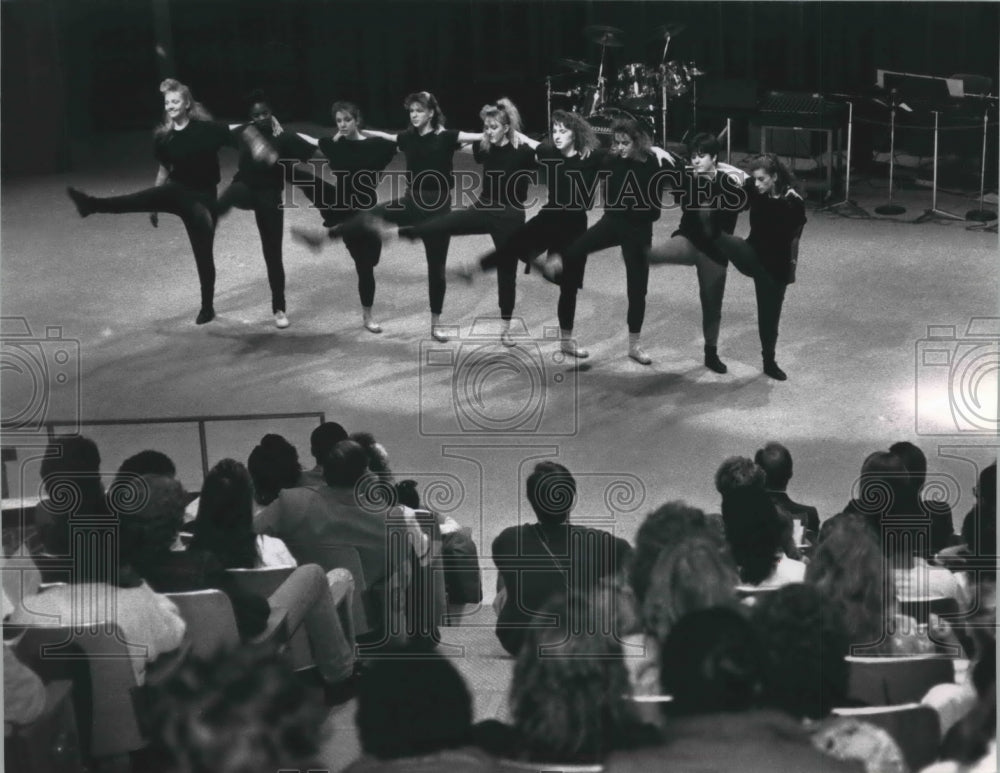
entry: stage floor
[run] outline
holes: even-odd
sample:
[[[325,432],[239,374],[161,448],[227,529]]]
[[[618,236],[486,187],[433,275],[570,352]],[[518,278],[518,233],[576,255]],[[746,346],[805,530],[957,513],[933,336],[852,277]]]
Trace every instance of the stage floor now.
[[[250,213],[236,211],[222,221],[216,237],[217,321],[197,327],[198,282],[185,231],[177,218],[165,214],[156,230],[143,214],[79,218],[63,190],[70,183],[96,195],[124,193],[152,183],[155,171],[145,136],[95,142],[77,173],[4,181],[2,193],[2,308],[4,317],[24,318],[34,338],[5,338],[4,419],[18,416],[38,384],[9,369],[9,356],[54,328],[79,343],[79,370],[65,364],[66,383],[47,382],[50,419],[65,419],[79,393],[83,420],[320,411],[354,431],[369,430],[387,446],[396,476],[417,478],[435,506],[471,528],[484,556],[499,530],[531,516],[522,494],[524,478],[537,458],[557,458],[580,477],[579,517],[632,537],[644,514],[668,500],[682,499],[712,512],[719,508],[712,475],[725,456],[749,455],[772,438],[788,445],[796,462],[790,493],[831,517],[847,502],[863,457],[899,439],[912,439],[924,448],[960,519],[970,504],[975,465],[995,455],[995,439],[974,431],[984,411],[995,419],[997,348],[967,335],[971,318],[997,316],[997,234],[969,231],[965,222],[912,224],[930,202],[930,191],[904,191],[897,196],[908,212],[894,219],[848,219],[809,208],[797,280],[787,293],[777,357],[790,379],[782,384],[762,376],[752,282],[730,270],[719,350],[731,372],[719,376],[704,369],[696,272],[683,266],[652,270],[643,343],[655,361],[646,368],[626,358],[625,279],[620,253],[612,249],[590,257],[575,331],[592,356],[577,367],[556,353],[556,288],[535,275],[518,277],[518,307],[525,342],[509,351],[496,343],[496,278],[449,282],[443,322],[457,327],[457,336],[446,346],[430,341],[423,248],[395,239],[386,244],[377,274],[376,313],[386,332],[375,336],[362,328],[353,264],[340,244],[316,256],[285,236],[289,329],[274,328],[258,235]],[[930,325],[954,326],[956,335],[939,346],[953,352],[953,367],[923,355]],[[491,246],[486,235],[452,239],[449,266],[471,261]],[[851,192],[869,212],[887,196],[883,182],[857,184]],[[209,462],[230,454],[243,461],[266,424],[229,449],[218,443]],[[654,241],[668,238],[680,214],[668,210],[655,226]],[[318,225],[313,210],[288,210],[285,225]],[[197,460],[178,460],[189,489],[200,487]],[[974,202],[941,194],[939,205],[964,213]],[[109,466],[135,449],[101,447]],[[289,436],[308,463],[308,437]],[[231,179],[233,158],[224,154],[223,180]],[[133,443],[157,448],[154,431]],[[748,232],[744,214],[736,234]]]

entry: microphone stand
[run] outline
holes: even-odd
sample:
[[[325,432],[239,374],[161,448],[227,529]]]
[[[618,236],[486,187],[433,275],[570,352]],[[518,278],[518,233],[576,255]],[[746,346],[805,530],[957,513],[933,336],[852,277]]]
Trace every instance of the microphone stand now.
[[[832,203],[822,208],[822,211],[831,211],[846,217],[870,218],[870,214],[850,198],[851,167],[852,151],[853,114],[853,101],[845,99],[849,108],[847,134],[847,148],[844,199],[838,202]],[[839,212],[842,207],[847,212]]]
[[[945,219],[962,220],[962,216],[937,208],[938,166],[939,122],[940,111],[934,109],[934,154],[932,184],[932,199],[931,208],[927,210],[920,216],[913,221],[916,223],[921,223]]]
[[[996,223],[989,227],[984,224],[997,219],[997,213],[983,208],[983,204],[985,188],[985,174],[987,143],[988,120],[989,112],[989,102],[987,101],[984,109],[983,124],[983,135],[981,169],[981,179],[979,205],[977,209],[971,210],[966,214],[965,219],[978,223],[983,224],[984,230],[991,230],[996,231]]]
[[[664,68],[670,41],[670,35],[666,34],[665,44],[661,60],[660,72],[661,78],[661,90],[662,106],[661,110],[662,128],[662,147],[667,148],[667,127],[668,105],[667,84]]]
[[[895,89],[892,89],[891,94],[890,117],[890,153],[889,176],[889,198],[887,203],[873,209],[877,214],[886,215],[896,215],[901,214],[906,211],[906,208],[893,202],[894,184],[894,146],[895,124],[897,105],[897,94]]]

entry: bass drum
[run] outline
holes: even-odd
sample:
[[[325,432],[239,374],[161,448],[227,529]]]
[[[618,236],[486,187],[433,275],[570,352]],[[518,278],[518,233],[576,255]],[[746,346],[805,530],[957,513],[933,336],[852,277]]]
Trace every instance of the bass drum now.
[[[613,135],[612,126],[617,119],[631,119],[637,121],[652,138],[654,134],[653,129],[645,119],[630,112],[619,108],[606,107],[587,119],[603,147],[608,147],[612,144]]]

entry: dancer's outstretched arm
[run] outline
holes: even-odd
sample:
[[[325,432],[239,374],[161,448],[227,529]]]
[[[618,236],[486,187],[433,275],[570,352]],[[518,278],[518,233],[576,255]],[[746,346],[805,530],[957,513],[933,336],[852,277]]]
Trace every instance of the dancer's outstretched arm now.
[[[369,129],[361,129],[360,133],[367,137],[371,137],[383,139],[396,143],[399,135],[395,133],[389,133],[377,130]]]

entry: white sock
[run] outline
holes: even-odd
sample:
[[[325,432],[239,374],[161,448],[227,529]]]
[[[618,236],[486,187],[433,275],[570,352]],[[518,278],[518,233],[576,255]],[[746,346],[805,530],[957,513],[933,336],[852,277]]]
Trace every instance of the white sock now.
[[[640,342],[640,333],[631,333],[631,331],[628,335],[629,346],[630,350],[635,348],[639,346]]]
[[[371,321],[372,317],[372,307],[362,307],[363,315],[363,321],[367,323],[367,322]]]
[[[509,332],[510,328],[511,322],[510,320],[502,319],[501,322],[501,333]]]
[[[431,316],[431,322],[432,328],[437,328],[440,324],[440,315],[432,313]]]

